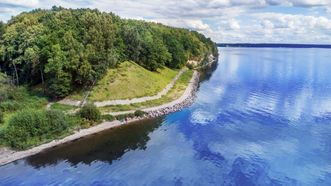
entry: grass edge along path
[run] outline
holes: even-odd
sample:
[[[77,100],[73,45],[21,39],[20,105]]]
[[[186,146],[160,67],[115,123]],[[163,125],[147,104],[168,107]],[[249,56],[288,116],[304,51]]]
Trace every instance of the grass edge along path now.
[[[112,105],[126,105],[145,102],[159,99],[163,96],[167,94],[168,94],[169,90],[170,92],[174,86],[179,78],[188,70],[186,69],[181,69],[178,73],[168,85],[160,92],[155,95],[151,96],[147,96],[139,98],[128,99],[122,100],[114,100],[110,101],[94,102],[94,104],[98,107],[102,107]]]
[[[97,107],[100,107],[112,105],[127,105],[131,104],[140,103],[152,100],[156,100],[167,94],[173,87],[176,83],[176,82],[182,75],[188,69],[184,68],[176,72],[177,72],[173,77],[173,73],[171,76],[172,78],[167,85],[165,85],[163,89],[162,88],[160,92],[151,96],[137,97],[129,99],[128,99],[107,100],[98,102],[99,101],[94,102]],[[58,103],[64,105],[79,106],[81,105],[81,101],[76,100],[68,98],[59,101]],[[133,62],[126,62],[126,66],[129,64],[136,66],[137,66],[142,69],[144,67],[141,67]],[[170,69],[165,69],[163,73],[167,73]],[[154,73],[145,69],[144,70],[144,71],[148,71],[148,73]],[[156,79],[152,81],[158,81],[158,79]],[[95,100],[89,100],[93,102]],[[93,90],[91,94],[93,95]],[[141,80],[145,81],[144,79]],[[130,86],[125,85],[128,87]]]
[[[94,102],[98,102],[110,100],[121,100],[128,99],[137,98],[155,95],[159,92],[163,90],[174,78],[178,74],[179,70],[175,70],[165,67],[156,71],[150,71],[146,69],[138,64],[132,61],[125,61],[120,64],[117,68],[108,69],[107,73],[102,79],[98,81],[94,87],[90,91],[89,100]],[[81,90],[77,92],[72,94],[64,99],[75,101],[81,101],[84,96],[84,92]]]
[[[196,82],[196,78],[200,74],[196,71],[186,71],[183,75],[182,79],[179,79],[179,80],[175,85],[173,89],[166,95],[159,99],[145,102],[136,104],[124,105],[118,105],[102,107],[99,108],[100,110],[103,114],[116,116],[118,115],[129,114],[133,113],[137,110],[141,110],[145,112],[149,112],[155,110],[159,110],[166,107],[169,107],[169,105],[175,105],[178,103],[183,101],[183,98],[187,97],[191,94],[193,90],[193,86]]]

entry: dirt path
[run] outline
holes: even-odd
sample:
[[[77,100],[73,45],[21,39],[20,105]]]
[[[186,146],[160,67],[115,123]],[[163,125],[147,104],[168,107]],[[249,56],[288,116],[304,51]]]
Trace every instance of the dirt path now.
[[[128,99],[118,100],[113,100],[97,102],[94,102],[94,104],[98,107],[110,106],[115,105],[127,105],[131,104],[140,103],[152,100],[160,99],[161,97],[165,95],[172,89],[176,82],[180,77],[186,70],[187,69],[181,69],[171,82],[160,92],[156,95],[152,96],[148,96],[139,98]],[[73,100],[69,99],[65,99],[58,102],[60,103],[60,104],[76,106],[80,106],[81,105],[81,101]]]
[[[190,81],[185,91],[182,96],[175,100],[168,103],[163,104],[158,106],[147,108],[141,110],[148,113],[163,110],[169,108],[173,108],[174,106],[179,104],[183,102],[188,98],[189,98],[194,90],[194,86],[196,83],[198,76],[198,72],[196,71],[195,70]],[[115,112],[106,113],[114,116],[118,115],[134,113],[137,110],[129,110],[131,111]]]

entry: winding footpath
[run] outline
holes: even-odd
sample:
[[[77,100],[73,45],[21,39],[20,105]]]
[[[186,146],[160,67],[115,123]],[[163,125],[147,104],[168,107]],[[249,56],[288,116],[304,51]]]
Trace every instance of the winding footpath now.
[[[159,99],[163,96],[167,94],[173,87],[182,74],[187,70],[185,69],[181,69],[178,73],[166,87],[160,92],[156,95],[152,96],[148,96],[137,98],[130,99],[116,100],[111,100],[98,102],[94,102],[94,106],[95,105],[98,107],[110,106],[117,105],[127,105],[131,104],[140,103],[153,100]],[[77,106],[81,106],[81,101],[74,100],[70,99],[65,99],[58,102],[58,103],[66,105]]]
[[[152,117],[157,117],[158,115],[162,115],[167,114],[167,113],[176,111],[183,107],[182,104],[189,103],[189,102],[194,99],[190,99],[194,96],[195,90],[197,87],[197,83],[199,80],[199,73],[195,70],[190,81],[182,96],[175,100],[158,106],[143,109],[141,110],[147,113]],[[137,110],[129,110],[131,111],[115,112],[106,113],[114,116],[120,115],[133,113]],[[170,111],[166,113],[165,114],[166,111]]]
[[[129,123],[149,118],[157,117],[163,115],[173,112],[177,111],[188,105],[192,103],[194,99],[195,93],[198,87],[199,79],[199,73],[196,71],[194,71],[193,75],[185,91],[181,97],[169,103],[154,107],[144,109],[147,114],[143,117],[131,118],[125,123],[117,120],[110,122],[104,122],[98,125],[89,128],[76,131],[71,135],[59,140],[54,140],[48,143],[23,151],[13,151],[6,149],[0,149],[0,166],[7,164],[11,162],[31,156],[39,153],[43,151],[66,143],[71,142],[90,135],[109,129],[125,125]],[[128,111],[127,113],[135,112],[133,111]],[[117,115],[122,113],[112,113]]]

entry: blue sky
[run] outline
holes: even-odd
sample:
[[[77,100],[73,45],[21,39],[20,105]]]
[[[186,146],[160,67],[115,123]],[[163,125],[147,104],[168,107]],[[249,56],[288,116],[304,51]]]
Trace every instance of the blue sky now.
[[[331,0],[166,0],[77,0],[0,0],[0,20],[7,21],[10,17],[18,14],[24,11],[28,11],[37,8],[42,8],[46,9],[50,8],[54,5],[70,8],[96,8],[102,11],[111,12],[126,18],[143,19],[147,21],[161,22],[168,25],[187,28],[201,32],[210,37],[217,42],[229,42],[280,43],[320,43],[331,44]]]

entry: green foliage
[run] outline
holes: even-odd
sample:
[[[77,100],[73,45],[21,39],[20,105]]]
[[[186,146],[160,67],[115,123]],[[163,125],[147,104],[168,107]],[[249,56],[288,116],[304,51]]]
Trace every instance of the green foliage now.
[[[46,117],[48,120],[48,124],[49,126],[47,130],[50,131],[54,134],[60,134],[64,131],[65,131],[69,128],[71,124],[69,123],[67,118],[63,112],[58,110],[47,110],[46,113]]]
[[[61,135],[68,130],[69,126],[71,125],[65,114],[59,111],[55,111],[27,110],[22,110],[24,111],[17,112],[9,121],[8,127],[5,129],[4,136],[4,140],[8,145],[14,148],[20,149],[24,149],[33,145],[40,143],[45,140],[51,137],[55,137]]]
[[[5,25],[1,20],[0,22],[0,38],[1,38],[5,30]]]
[[[108,121],[114,121],[115,119],[115,117],[111,115],[102,115],[102,119]]]
[[[30,94],[25,87],[7,86],[7,88],[4,88],[2,92],[0,87],[0,108],[1,110],[11,112],[21,110],[27,108],[40,108],[45,105],[47,104],[47,99],[43,97],[38,97],[40,96]]]
[[[115,116],[116,119],[121,121],[124,120],[129,119],[127,118],[141,117],[145,116],[146,112],[139,110],[137,110],[133,113],[123,114]]]
[[[187,62],[186,67],[191,70],[194,69],[194,65],[189,63],[188,64]]]
[[[118,115],[115,117],[116,119],[121,121],[126,119],[135,117],[136,116],[132,113],[128,113],[130,114],[124,114]]]
[[[140,110],[136,110],[134,113],[135,116],[138,117],[142,117],[147,113],[145,112]]]
[[[0,108],[0,124],[3,122],[4,118],[4,114],[2,110]]]
[[[211,40],[196,32],[164,26],[160,24],[146,22],[142,21],[122,19],[112,14],[89,9],[67,9],[59,7],[54,7],[50,10],[43,10],[39,9],[13,17],[7,24],[0,23],[0,69],[10,75],[16,84],[24,83],[30,85],[42,84],[45,93],[54,98],[62,98],[71,93],[74,89],[88,87],[104,76],[109,68],[117,67],[118,63],[124,61],[133,61],[150,70],[154,71],[165,66],[173,68],[179,68],[185,65],[186,61],[193,58],[202,59],[206,53],[217,53],[216,45]]]
[[[12,112],[18,110],[20,107],[20,103],[16,101],[10,100],[6,101],[4,101],[0,103],[0,109],[4,111]]]
[[[54,103],[51,105],[51,109],[57,110],[64,111],[64,112],[77,109],[79,107],[75,106],[67,105],[58,103]]]
[[[97,107],[93,104],[89,103],[89,104],[84,105],[81,109],[78,114],[79,114],[80,117],[90,121],[99,121],[101,118],[101,114]]]

